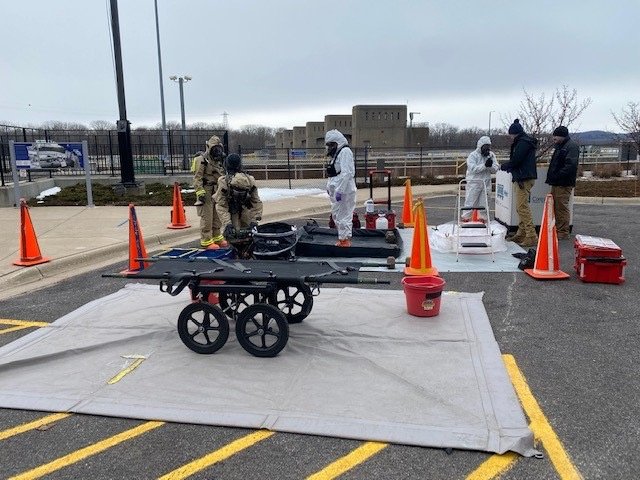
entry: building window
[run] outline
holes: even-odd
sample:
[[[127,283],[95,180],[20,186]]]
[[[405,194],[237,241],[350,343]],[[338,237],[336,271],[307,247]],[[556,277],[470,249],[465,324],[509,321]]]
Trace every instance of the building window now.
[[[369,117],[368,119],[369,115],[367,111],[365,114],[365,120],[369,121],[367,120],[369,120]]]
[[[381,118],[381,112],[378,112],[378,120],[382,119]]]
[[[397,115],[397,119],[400,120],[400,112],[398,112]]]

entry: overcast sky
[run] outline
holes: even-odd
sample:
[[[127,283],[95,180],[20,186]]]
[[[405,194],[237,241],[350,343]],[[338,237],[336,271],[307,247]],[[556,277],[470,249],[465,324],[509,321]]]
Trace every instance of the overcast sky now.
[[[308,121],[322,121],[325,114],[350,114],[353,104],[407,104],[409,111],[420,112],[414,121],[486,128],[492,110],[492,126],[502,126],[500,116],[517,110],[524,88],[533,93],[550,92],[564,84],[577,89],[580,97],[594,100],[579,122],[578,130],[618,130],[609,112],[619,110],[629,101],[640,101],[640,0],[593,1],[427,0],[347,0],[328,2],[297,0],[158,0],[167,121],[180,121],[179,90],[169,75],[186,73],[194,78],[184,86],[187,123],[200,121],[221,122],[225,110],[231,127],[253,124],[290,128]],[[117,120],[118,111],[107,0],[1,0],[2,22],[0,30],[0,123],[26,125],[51,120],[75,121],[87,124],[93,120]],[[156,38],[153,0],[118,0],[128,118],[134,127],[161,122]]]

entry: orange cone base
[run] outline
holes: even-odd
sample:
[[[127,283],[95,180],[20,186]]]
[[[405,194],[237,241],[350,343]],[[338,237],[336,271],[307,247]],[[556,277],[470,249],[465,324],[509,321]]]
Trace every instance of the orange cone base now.
[[[189,228],[192,226],[187,224],[182,224],[176,225],[170,224],[166,227],[170,229],[184,229]]]
[[[22,266],[31,266],[44,263],[51,261],[51,258],[47,257],[40,257],[36,259],[26,260],[17,260],[13,262],[13,265]]]
[[[416,276],[420,275],[425,276],[434,276],[438,275],[438,270],[434,267],[426,268],[420,269],[422,268],[415,268],[406,266],[404,270],[404,275],[411,275]]]
[[[570,275],[560,270],[556,271],[548,271],[532,269],[524,269],[525,273],[536,279],[541,280],[557,280],[566,279],[570,278]]]

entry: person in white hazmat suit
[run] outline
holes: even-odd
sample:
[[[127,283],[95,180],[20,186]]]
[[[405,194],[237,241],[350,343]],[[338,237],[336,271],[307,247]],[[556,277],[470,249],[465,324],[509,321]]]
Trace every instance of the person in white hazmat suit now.
[[[327,132],[325,136],[326,154],[330,159],[326,166],[326,170],[328,178],[327,190],[331,203],[331,212],[338,231],[338,241],[335,246],[344,247],[351,247],[353,213],[355,208],[356,198],[355,169],[353,153],[348,146],[348,142],[342,133],[335,129]]]
[[[478,140],[476,149],[468,155],[467,162],[465,200],[464,207],[485,207],[483,186],[486,188],[487,196],[491,193],[491,175],[499,170],[500,166],[497,161],[495,155],[491,150],[491,139],[487,136],[483,136]],[[463,210],[462,215],[462,221],[468,221],[471,219],[473,212],[472,210]],[[479,217],[486,221],[487,214],[483,211],[479,211]]]

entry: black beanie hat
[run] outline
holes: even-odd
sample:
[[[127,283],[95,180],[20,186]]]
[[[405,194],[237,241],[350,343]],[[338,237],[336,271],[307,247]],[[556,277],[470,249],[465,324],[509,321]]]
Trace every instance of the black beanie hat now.
[[[553,136],[561,137],[565,137],[565,138],[569,136],[569,133],[567,127],[563,126],[558,126],[553,132]]]
[[[241,159],[240,155],[233,153],[228,156],[225,160],[225,168],[228,173],[235,173],[241,171]]]
[[[515,119],[510,127],[509,126],[508,134],[520,134],[524,132],[524,130],[518,119]]]

